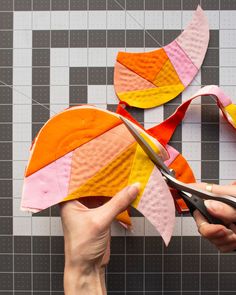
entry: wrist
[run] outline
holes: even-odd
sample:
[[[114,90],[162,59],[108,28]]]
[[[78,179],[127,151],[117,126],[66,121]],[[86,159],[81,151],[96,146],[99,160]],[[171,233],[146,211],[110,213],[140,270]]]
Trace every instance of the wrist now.
[[[92,259],[92,254],[87,250],[88,246],[81,243],[78,244],[73,241],[72,242],[68,241],[65,238],[65,244],[64,242],[65,250],[65,267],[74,271],[78,271],[83,273],[89,273],[94,272],[95,269],[99,269],[99,265],[95,259]]]
[[[103,294],[102,287],[102,282],[101,273],[100,269],[95,266],[93,267],[90,265],[69,265],[65,264],[64,277],[64,287],[65,295],[78,295],[76,294],[85,295],[95,295],[93,294],[101,295]]]
[[[64,287],[65,295],[93,295],[95,294],[100,295],[107,294],[104,291],[104,283],[105,277],[102,273],[101,267],[97,264],[93,262],[88,260],[81,250],[81,246],[75,245],[72,243],[68,243],[68,241],[65,241],[65,258],[64,281]]]

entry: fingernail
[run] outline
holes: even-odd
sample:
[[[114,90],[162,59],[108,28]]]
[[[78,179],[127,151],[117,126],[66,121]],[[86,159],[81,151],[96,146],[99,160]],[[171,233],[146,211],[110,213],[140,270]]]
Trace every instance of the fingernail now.
[[[220,229],[222,230],[220,230],[214,235],[218,238],[220,238],[225,236],[226,235],[224,231],[225,230]]]
[[[138,195],[140,188],[140,183],[139,182],[132,184],[128,189],[128,193],[130,197],[135,198],[136,198],[137,194]]]
[[[230,235],[234,234],[234,233],[231,229],[227,229],[227,234]]]
[[[216,201],[209,200],[205,200],[204,203],[206,207],[212,210],[217,212],[218,211],[222,210],[223,207],[222,206],[220,202]]]

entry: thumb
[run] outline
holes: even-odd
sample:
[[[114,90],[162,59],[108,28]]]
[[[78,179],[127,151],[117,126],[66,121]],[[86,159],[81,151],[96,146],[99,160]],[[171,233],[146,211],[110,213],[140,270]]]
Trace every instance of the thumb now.
[[[140,183],[134,183],[134,184],[125,188],[113,197],[106,203],[102,206],[98,208],[97,209],[98,212],[97,213],[101,216],[104,227],[109,226],[110,224],[117,215],[122,212],[134,201],[138,194],[140,189]]]
[[[236,221],[236,209],[235,209],[232,207],[219,201],[209,200],[205,200],[204,203],[208,210],[210,214],[211,214],[214,216],[219,218],[225,222],[225,224],[229,224]]]

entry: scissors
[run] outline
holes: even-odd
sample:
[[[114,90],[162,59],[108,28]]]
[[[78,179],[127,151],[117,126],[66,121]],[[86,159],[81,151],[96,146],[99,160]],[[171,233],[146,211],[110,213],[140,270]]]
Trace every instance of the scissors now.
[[[213,216],[208,212],[204,202],[207,199],[219,201],[236,208],[236,198],[232,196],[225,195],[220,197],[214,193],[208,192],[184,183],[180,181],[175,178],[175,174],[173,170],[168,168],[165,164],[161,157],[156,153],[150,145],[139,133],[127,119],[120,117],[120,118],[143,150],[152,161],[159,170],[166,181],[169,187],[176,190],[185,202],[192,216],[194,211],[198,209],[205,218],[212,224],[221,224],[226,226],[223,221]]]

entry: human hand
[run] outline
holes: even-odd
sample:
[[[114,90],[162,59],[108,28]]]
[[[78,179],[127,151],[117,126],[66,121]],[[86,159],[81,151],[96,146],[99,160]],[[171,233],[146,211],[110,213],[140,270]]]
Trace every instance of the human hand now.
[[[194,215],[195,220],[200,234],[207,239],[212,243],[222,252],[230,252],[236,250],[236,225],[233,223],[236,222],[236,209],[228,205],[218,201],[210,200],[205,200],[204,203],[207,208],[208,212],[213,216],[218,218],[222,220],[226,226],[221,225],[217,224],[209,224],[202,214],[197,210],[195,210]],[[220,196],[225,195],[230,195],[236,197],[236,182],[229,185],[217,185],[215,183],[212,187],[212,192]],[[202,189],[206,189],[206,183],[196,183],[191,185]]]
[[[136,198],[139,191],[139,184],[137,183],[124,189],[99,208],[96,200],[94,204],[94,198],[81,198],[79,203],[79,200],[68,201],[61,204],[61,214],[65,245],[65,265],[64,282],[65,294],[87,294],[105,294],[104,271],[105,265],[109,262],[110,252],[110,226],[114,218],[128,207]],[[83,204],[89,205],[92,209]]]

